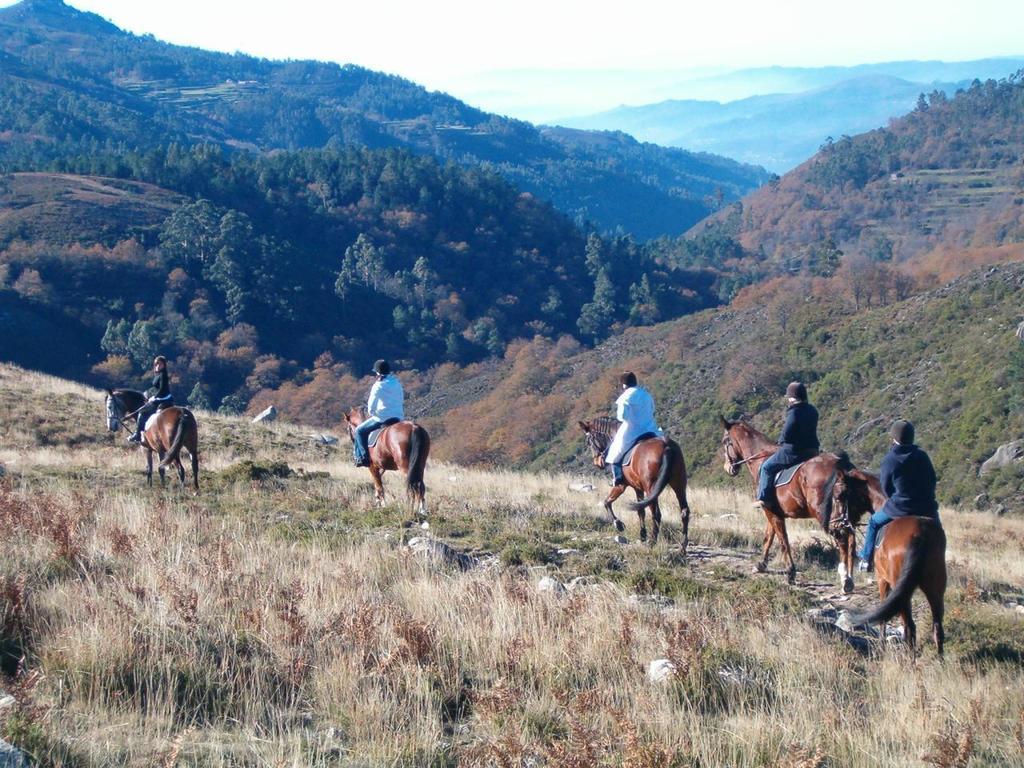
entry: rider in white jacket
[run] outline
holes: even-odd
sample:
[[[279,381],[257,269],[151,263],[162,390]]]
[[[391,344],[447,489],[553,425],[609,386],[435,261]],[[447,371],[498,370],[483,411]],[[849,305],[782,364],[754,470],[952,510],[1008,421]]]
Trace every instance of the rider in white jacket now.
[[[652,434],[658,436],[664,435],[655,422],[653,398],[648,392],[637,384],[637,378],[633,372],[625,372],[619,377],[623,391],[616,401],[616,414],[621,424],[609,446],[606,455],[606,463],[611,466],[614,485],[625,484],[621,462],[625,454],[641,436]]]
[[[390,365],[384,360],[377,360],[372,368],[377,378],[371,389],[367,403],[368,418],[355,429],[355,438],[353,442],[354,457],[356,466],[368,466],[369,462],[367,441],[370,433],[379,426],[404,419],[404,393],[400,381],[390,373]]]

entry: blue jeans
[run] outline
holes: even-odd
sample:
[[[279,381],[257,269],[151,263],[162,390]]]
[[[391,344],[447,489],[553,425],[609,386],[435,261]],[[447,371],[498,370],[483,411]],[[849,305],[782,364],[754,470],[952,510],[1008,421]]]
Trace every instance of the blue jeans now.
[[[364,463],[368,458],[368,447],[367,445],[369,434],[383,423],[378,417],[371,416],[354,429],[353,451],[355,462]]]
[[[761,465],[759,473],[757,495],[756,497],[758,501],[766,502],[770,500],[772,485],[776,476],[783,470],[793,465],[782,457],[777,452],[770,457]]]
[[[141,433],[145,426],[147,419],[158,410],[173,406],[174,403],[172,394],[165,397],[148,402],[140,409],[136,415],[137,421],[137,433]]]
[[[860,559],[868,562],[872,561],[876,538],[879,529],[894,519],[889,515],[883,511],[877,511],[870,516],[861,551],[859,554]]]

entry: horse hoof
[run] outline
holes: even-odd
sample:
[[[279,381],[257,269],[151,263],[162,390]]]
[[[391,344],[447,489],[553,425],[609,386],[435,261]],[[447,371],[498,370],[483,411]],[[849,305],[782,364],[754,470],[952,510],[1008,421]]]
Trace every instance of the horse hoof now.
[[[854,582],[851,577],[847,577],[843,583],[843,594],[851,594],[854,590]]]
[[[754,565],[753,573],[765,573],[767,570],[767,566],[765,562],[759,561]]]
[[[625,527],[621,520],[616,519],[614,522],[615,527],[618,532],[624,532]]]
[[[787,582],[791,585],[795,583],[796,575],[796,570],[787,571]]]
[[[648,540],[648,535],[645,529],[641,529],[640,534],[640,541],[645,544]],[[653,540],[652,543],[653,545]]]

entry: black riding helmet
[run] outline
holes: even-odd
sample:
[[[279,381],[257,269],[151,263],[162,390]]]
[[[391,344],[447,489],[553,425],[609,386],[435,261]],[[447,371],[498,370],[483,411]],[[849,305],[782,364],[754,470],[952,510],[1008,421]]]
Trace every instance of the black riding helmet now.
[[[388,375],[391,371],[389,363],[383,359],[378,359],[373,366],[373,373],[383,376]]]

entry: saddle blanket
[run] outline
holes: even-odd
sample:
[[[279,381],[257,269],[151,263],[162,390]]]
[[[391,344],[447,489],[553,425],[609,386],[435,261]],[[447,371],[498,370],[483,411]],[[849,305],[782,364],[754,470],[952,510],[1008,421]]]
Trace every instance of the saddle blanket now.
[[[384,429],[401,421],[395,417],[384,422],[378,427],[369,433],[367,443],[368,447],[374,447],[380,435]]]
[[[774,487],[780,487],[788,484],[799,469],[805,462],[801,462],[783,470],[776,476],[774,483]]]
[[[622,466],[629,466],[631,462],[634,452],[639,443],[651,438],[658,437],[654,432],[648,432],[639,436],[628,449],[624,455],[621,462]]]

